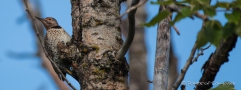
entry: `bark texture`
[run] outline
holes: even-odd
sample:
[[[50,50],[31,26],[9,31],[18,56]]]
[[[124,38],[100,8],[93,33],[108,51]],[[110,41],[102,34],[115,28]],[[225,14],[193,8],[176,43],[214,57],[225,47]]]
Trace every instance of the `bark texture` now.
[[[235,47],[237,40],[237,36],[233,34],[233,35],[226,39],[223,39],[220,43],[218,47],[216,48],[215,52],[211,54],[209,58],[205,63],[202,68],[204,70],[203,73],[203,74],[200,80],[199,81],[200,83],[196,85],[196,90],[206,90],[212,87],[213,86],[212,83],[214,80],[216,76],[216,75],[221,67],[225,62],[228,62],[229,58],[228,60],[229,52]]]
[[[75,71],[78,76],[78,81],[80,84],[82,90],[101,90],[99,89],[108,90],[128,90],[127,74],[128,76],[128,65],[125,59],[119,60],[115,59],[116,52],[119,50],[123,42],[121,37],[120,20],[115,20],[119,15],[121,0],[71,0],[72,10],[71,14],[72,16],[73,35],[72,42],[74,48],[77,47],[78,49],[69,48],[69,51],[75,50],[74,55],[72,68],[74,73]]]
[[[169,23],[168,18],[164,18],[158,25],[157,33],[157,37],[156,54],[155,59],[154,76],[153,84],[154,86],[154,90],[167,90],[168,80],[168,72],[169,62],[170,46],[170,27]],[[165,8],[163,8],[159,10],[161,11]]]

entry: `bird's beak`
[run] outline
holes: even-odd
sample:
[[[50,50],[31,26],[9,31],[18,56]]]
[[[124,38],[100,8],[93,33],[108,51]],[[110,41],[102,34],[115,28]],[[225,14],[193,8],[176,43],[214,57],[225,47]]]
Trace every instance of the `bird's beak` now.
[[[41,21],[45,19],[35,16],[37,19]]]
[[[45,19],[35,16],[35,18],[37,18],[40,22],[41,20],[41,22],[47,30],[48,27],[46,23]]]

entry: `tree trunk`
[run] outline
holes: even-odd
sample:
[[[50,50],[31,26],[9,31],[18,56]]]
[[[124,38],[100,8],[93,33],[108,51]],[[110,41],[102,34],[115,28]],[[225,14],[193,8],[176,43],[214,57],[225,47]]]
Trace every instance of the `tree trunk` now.
[[[169,62],[170,46],[170,27],[169,23],[168,18],[164,18],[158,25],[157,34],[157,39],[156,52],[155,61],[154,74],[154,78],[153,82],[154,90],[167,90],[168,80],[168,72]],[[161,8],[163,9],[159,11],[161,12],[164,8]]]
[[[101,90],[99,89],[108,90],[127,90],[128,88],[127,75],[128,77],[128,65],[125,59],[119,60],[115,59],[116,52],[120,49],[123,42],[121,37],[120,20],[115,20],[119,16],[120,8],[120,3],[123,1],[117,0],[71,0],[72,8],[72,13],[71,11],[72,19],[73,32],[72,43],[79,48],[75,52],[78,57],[75,56],[73,63],[73,72],[77,72],[76,73],[78,77],[78,81],[80,85],[82,90]]]

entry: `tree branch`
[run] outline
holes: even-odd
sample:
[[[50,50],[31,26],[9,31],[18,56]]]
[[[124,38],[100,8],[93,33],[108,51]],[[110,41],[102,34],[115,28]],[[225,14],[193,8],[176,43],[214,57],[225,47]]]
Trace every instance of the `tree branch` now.
[[[137,8],[134,8],[133,10],[129,12],[128,17],[129,21],[128,19],[129,23],[129,26],[128,31],[129,31],[126,39],[120,50],[117,52],[116,58],[119,60],[121,60],[127,52],[132,42],[135,35],[135,15]],[[131,6],[133,6],[139,3],[140,0],[132,0],[132,2]]]
[[[181,85],[181,90],[186,90],[185,86],[186,87],[185,85]]]
[[[180,35],[180,33],[178,29],[175,25],[172,25],[172,26],[178,35]],[[169,22],[171,22],[172,21],[170,17],[168,17]]]
[[[203,74],[199,81],[199,82],[203,82],[204,83],[196,84],[196,90],[206,90],[212,87],[212,83],[210,82],[213,82],[218,72],[221,67],[221,64],[222,66],[225,62],[229,62],[228,61],[229,52],[233,50],[232,49],[235,47],[237,40],[237,35],[233,34],[233,35],[227,38],[228,39],[223,39],[220,43],[218,47],[216,49],[214,53],[210,55],[210,57],[205,63],[202,68],[203,70],[204,68]]]
[[[193,59],[191,65],[192,63],[197,61],[198,57],[204,54],[204,52],[203,54],[204,50],[208,49],[212,44],[210,44],[205,48],[201,48],[200,51],[201,49],[200,53],[196,54],[198,55]]]
[[[138,7],[140,7],[145,4],[148,0],[145,0],[139,3],[139,1],[135,4],[135,5],[131,5],[131,7],[128,10],[126,10],[126,12],[125,12],[116,19],[119,19],[122,18],[125,14],[130,13],[132,10],[136,10]],[[136,0],[132,1],[132,3],[136,2]],[[138,3],[138,4],[137,4]],[[137,5],[136,4],[137,4]]]
[[[173,4],[167,7],[167,8],[171,10],[172,11],[180,12],[180,8],[184,7],[182,6],[180,6]],[[199,12],[196,12],[192,14],[197,17],[203,19],[201,20],[207,21],[208,20],[208,16],[200,14]],[[188,7],[190,6],[185,6]],[[191,18],[193,18],[192,16]]]
[[[29,10],[29,9],[28,5],[27,0],[24,0],[25,6],[26,6],[26,10],[29,15],[31,18],[34,24],[36,32],[36,34],[40,42],[44,52],[46,56],[49,60],[52,64],[53,62],[53,66],[57,68],[57,70],[61,75],[62,77],[63,75],[63,78],[72,89],[76,90],[76,88],[69,82],[61,71],[57,66],[55,62],[52,61],[52,60],[47,53],[41,39],[38,31],[37,25],[34,18],[33,17],[33,16]]]
[[[178,86],[180,86],[181,82],[182,82],[189,67],[194,61],[197,61],[198,57],[203,54],[203,51],[209,48],[211,45],[210,45],[207,47],[203,49],[201,49],[201,52],[194,58],[195,53],[197,49],[197,42],[195,42],[195,44],[191,51],[191,53],[188,59],[189,60],[187,60],[185,65],[181,71],[181,73],[178,78],[176,82],[173,86],[172,90],[177,90]],[[202,29],[204,27],[205,21],[204,19],[203,22]]]
[[[200,18],[204,21],[207,21],[208,20],[208,16],[200,14],[200,13],[197,12],[193,14],[195,15],[195,16]]]
[[[193,48],[192,47],[191,53],[185,65],[181,71],[181,73],[178,78],[176,82],[173,86],[172,90],[177,90],[178,86],[180,86],[181,82],[182,82],[187,71],[189,67],[193,62],[194,61],[196,61],[197,60],[199,56],[198,56],[193,60],[197,47],[197,41],[196,41]],[[208,20],[208,16],[202,15],[197,12],[195,13],[194,14],[194,15],[203,19],[202,29],[204,27],[205,21],[206,21]],[[210,2],[211,4],[211,0],[209,0]],[[208,48],[211,46],[206,47]]]
[[[181,71],[181,73],[178,78],[174,85],[173,86],[172,90],[177,90],[178,86],[180,85],[183,80],[186,73],[186,72],[191,64],[192,62],[192,60],[195,54],[197,48],[197,44],[196,41],[191,51],[191,53],[187,61],[186,62],[186,63]]]

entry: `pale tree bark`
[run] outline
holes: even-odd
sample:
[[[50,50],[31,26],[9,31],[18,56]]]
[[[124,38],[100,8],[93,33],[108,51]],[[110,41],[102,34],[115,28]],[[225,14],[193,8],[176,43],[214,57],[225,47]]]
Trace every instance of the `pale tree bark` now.
[[[154,76],[153,84],[154,90],[167,90],[168,80],[168,72],[169,62],[170,46],[170,27],[168,18],[166,18],[164,19],[158,23],[157,36],[156,54],[155,59]],[[160,7],[160,13],[163,9],[164,11],[164,7]]]
[[[149,83],[147,81],[147,69],[146,56],[146,52],[145,39],[144,27],[140,27],[140,24],[143,24],[145,21],[147,16],[146,13],[145,9],[145,5],[140,7],[139,7],[136,13],[136,33],[133,41],[131,46],[129,50],[129,55],[130,73],[130,78],[129,89],[132,90],[148,90],[148,85]],[[126,35],[127,37],[128,28],[127,30],[128,24],[128,20],[126,19],[122,21],[121,26],[125,37]],[[128,8],[129,8],[131,4],[131,0],[128,0],[127,2]]]
[[[69,52],[70,51],[74,50],[75,46],[79,49],[74,51],[75,54],[73,62],[73,72],[77,72],[76,73],[79,79],[78,80],[82,90],[101,90],[99,89],[108,90],[127,90],[128,88],[127,75],[128,77],[128,65],[125,58],[118,60],[114,58],[118,50],[120,49],[123,42],[121,37],[120,20],[115,19],[119,16],[120,8],[120,3],[123,1],[117,0],[71,0],[72,10],[71,14],[72,16],[73,35],[71,47],[73,48],[69,48]]]
[[[36,53],[37,56],[41,58],[42,62],[42,66],[48,71],[50,75],[53,79],[57,85],[60,90],[67,90],[69,89],[67,85],[62,81],[59,79],[52,66],[50,62],[46,56],[45,55],[41,46],[41,44],[37,38],[36,37],[36,41],[37,49],[38,49]],[[40,5],[38,1],[35,1],[37,2],[33,4],[35,5],[29,4],[29,5],[33,6],[29,8],[33,15],[41,17],[41,14]],[[41,23],[39,22],[36,23],[38,27],[39,33],[40,38],[43,40],[44,34],[44,30]],[[35,36],[36,34],[35,30],[36,31],[35,29],[34,31],[35,27],[34,29],[34,24],[30,17],[28,15],[29,20],[31,21],[32,29],[34,33]],[[23,6],[24,4],[24,0],[22,0]],[[32,9],[34,8],[35,10]]]

